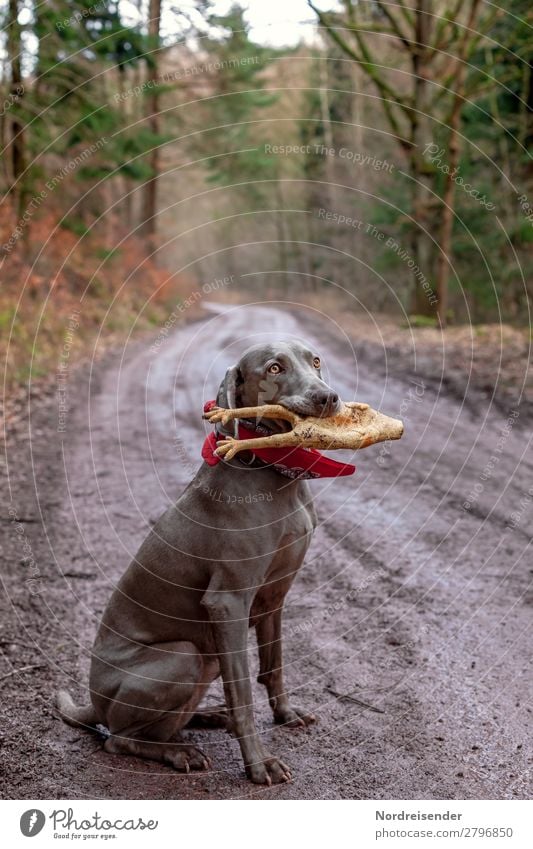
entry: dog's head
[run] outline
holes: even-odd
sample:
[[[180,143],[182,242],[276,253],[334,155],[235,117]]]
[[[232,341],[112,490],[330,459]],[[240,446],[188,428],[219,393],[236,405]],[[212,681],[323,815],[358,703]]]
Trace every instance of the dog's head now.
[[[217,396],[218,407],[236,408],[269,404],[279,404],[300,415],[327,416],[335,414],[340,408],[339,396],[323,381],[321,374],[321,361],[317,353],[298,342],[275,342],[253,346],[246,350],[236,364],[228,369]],[[286,423],[275,423],[270,420],[269,424],[275,429],[286,429]]]

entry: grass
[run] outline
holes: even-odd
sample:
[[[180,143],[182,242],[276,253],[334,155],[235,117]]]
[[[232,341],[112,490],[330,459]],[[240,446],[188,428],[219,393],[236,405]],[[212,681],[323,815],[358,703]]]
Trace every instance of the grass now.
[[[408,321],[402,325],[405,327],[414,328],[424,328],[428,327],[435,328],[439,325],[436,317],[432,316],[427,316],[423,315],[413,314],[408,317]]]

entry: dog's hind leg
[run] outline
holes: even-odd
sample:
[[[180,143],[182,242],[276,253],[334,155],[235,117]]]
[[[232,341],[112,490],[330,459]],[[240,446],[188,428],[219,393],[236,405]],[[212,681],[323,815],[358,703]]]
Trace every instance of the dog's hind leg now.
[[[186,743],[175,735],[174,741],[155,741],[133,737],[125,737],[113,735],[106,740],[104,747],[105,751],[110,754],[122,754],[140,757],[165,763],[177,770],[188,773],[192,770],[206,770],[212,765],[208,756],[200,749],[195,746]]]
[[[98,670],[104,673],[106,664],[100,659],[91,683],[93,698],[101,706],[110,735],[103,746],[108,753],[132,755],[166,763],[178,770],[188,772],[192,769],[207,769],[210,764],[209,759],[200,749],[186,743],[180,733],[192,716],[218,670],[218,665],[204,659],[194,644],[187,642],[176,642],[142,647],[128,661],[127,667],[120,669],[118,687],[112,696],[98,691]],[[116,675],[116,671],[110,675],[111,681]]]

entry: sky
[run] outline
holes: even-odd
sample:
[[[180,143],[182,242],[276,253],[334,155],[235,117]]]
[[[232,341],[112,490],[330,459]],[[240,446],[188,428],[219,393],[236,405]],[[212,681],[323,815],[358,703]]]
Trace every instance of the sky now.
[[[309,44],[316,40],[316,19],[306,0],[237,0],[245,11],[245,17],[250,26],[250,38],[255,42],[279,48],[293,46],[302,41]],[[171,38],[176,36],[176,19],[172,8],[194,9],[194,0],[162,0],[162,34]],[[145,22],[149,0],[120,0],[120,9],[125,23],[137,24],[140,20]],[[213,0],[212,11],[218,14],[225,14],[236,0]],[[340,0],[315,0],[315,6],[325,10],[338,8]],[[18,19],[21,24],[28,24],[32,18],[29,5],[22,9]],[[32,33],[26,33],[27,45],[30,53],[37,51],[37,42]],[[5,56],[4,44],[0,44],[0,60]],[[48,0],[38,0],[45,3]]]
[[[239,4],[245,9],[245,16],[250,26],[250,38],[256,42],[276,47],[293,46],[300,41],[311,42],[315,33],[315,17],[306,0],[239,0]],[[173,5],[178,5],[181,9],[193,8],[193,0],[163,0],[162,33],[171,36],[175,33]],[[138,18],[138,0],[121,0],[122,12],[131,13],[133,19]],[[215,13],[222,14],[227,12],[235,0],[215,0],[212,8]],[[317,0],[316,4],[319,8],[330,9],[339,5],[335,0]]]
[[[251,26],[250,36],[253,41],[277,47],[296,45],[300,40],[311,41],[315,20],[315,16],[305,0],[248,0],[241,5],[247,10],[246,18]],[[224,11],[231,6],[231,1],[220,0],[216,5],[221,7]],[[321,8],[331,8],[333,4],[316,3]]]

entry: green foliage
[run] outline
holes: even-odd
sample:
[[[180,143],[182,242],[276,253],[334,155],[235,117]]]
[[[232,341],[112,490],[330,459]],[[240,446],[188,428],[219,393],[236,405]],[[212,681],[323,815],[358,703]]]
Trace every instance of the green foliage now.
[[[209,181],[221,185],[276,178],[276,158],[268,155],[258,139],[252,123],[261,111],[276,102],[276,96],[264,91],[264,80],[262,75],[266,62],[274,55],[272,51],[250,41],[242,9],[234,4],[226,15],[209,15],[210,28],[215,28],[217,35],[207,38],[203,44],[208,53],[208,63],[216,69],[212,87],[213,95],[208,104],[205,125],[215,128],[204,133],[204,146],[215,155],[208,161]],[[257,201],[263,195],[259,186],[249,186],[246,192]],[[217,155],[221,149],[225,152],[221,157]],[[242,151],[235,153],[225,151]]]
[[[533,141],[533,9],[529,0],[510,0],[505,5],[506,14],[500,17],[491,33],[493,41],[489,50],[485,51],[485,55],[477,55],[476,59],[481,66],[490,65],[490,70],[497,78],[500,85],[496,94],[498,112],[504,119],[504,132],[517,139],[528,148]]]
[[[11,308],[0,310],[0,330],[8,330],[11,326],[15,313],[16,312],[15,307]]]
[[[408,321],[403,325],[406,327],[412,328],[437,327],[437,319],[432,316],[422,315],[418,315],[414,314],[409,316]]]
[[[95,248],[95,254],[100,260],[106,261],[115,258],[120,257],[121,253],[120,249],[114,248],[109,249],[103,248]]]
[[[533,224],[524,217],[520,216],[511,230],[509,234],[511,239],[514,244],[528,245],[533,243]]]
[[[83,221],[79,218],[69,217],[65,217],[61,222],[61,226],[62,228],[71,232],[81,238],[85,236],[89,231],[89,230]]]
[[[475,319],[495,318],[509,309],[512,316],[526,315],[525,303],[521,306],[524,296],[522,274],[528,279],[531,274],[533,228],[523,212],[517,199],[517,191],[531,194],[527,187],[532,157],[525,151],[533,145],[533,10],[528,0],[511,0],[506,6],[506,13],[499,17],[491,33],[491,41],[482,44],[471,59],[481,75],[490,75],[498,84],[489,88],[475,103],[467,103],[463,112],[462,130],[466,138],[460,168],[461,176],[496,206],[489,212],[458,187],[456,191],[456,211],[465,223],[455,222],[453,247],[455,261]],[[510,247],[509,241],[513,244],[518,260]]]
[[[71,171],[77,181],[95,183],[117,170],[131,180],[145,180],[152,174],[143,157],[152,147],[166,141],[166,137],[152,133],[148,127],[127,129],[128,121],[120,105],[112,95],[121,88],[126,69],[142,63],[150,64],[147,52],[147,37],[140,30],[124,25],[120,13],[120,3],[106,0],[90,5],[83,0],[55,0],[34,5],[33,20],[25,27],[38,41],[34,73],[35,81],[28,89],[21,104],[28,129],[26,136],[30,159],[33,163],[28,181],[29,186],[42,178],[46,171],[42,155],[52,153],[64,160],[71,161],[84,154],[82,163]]]

